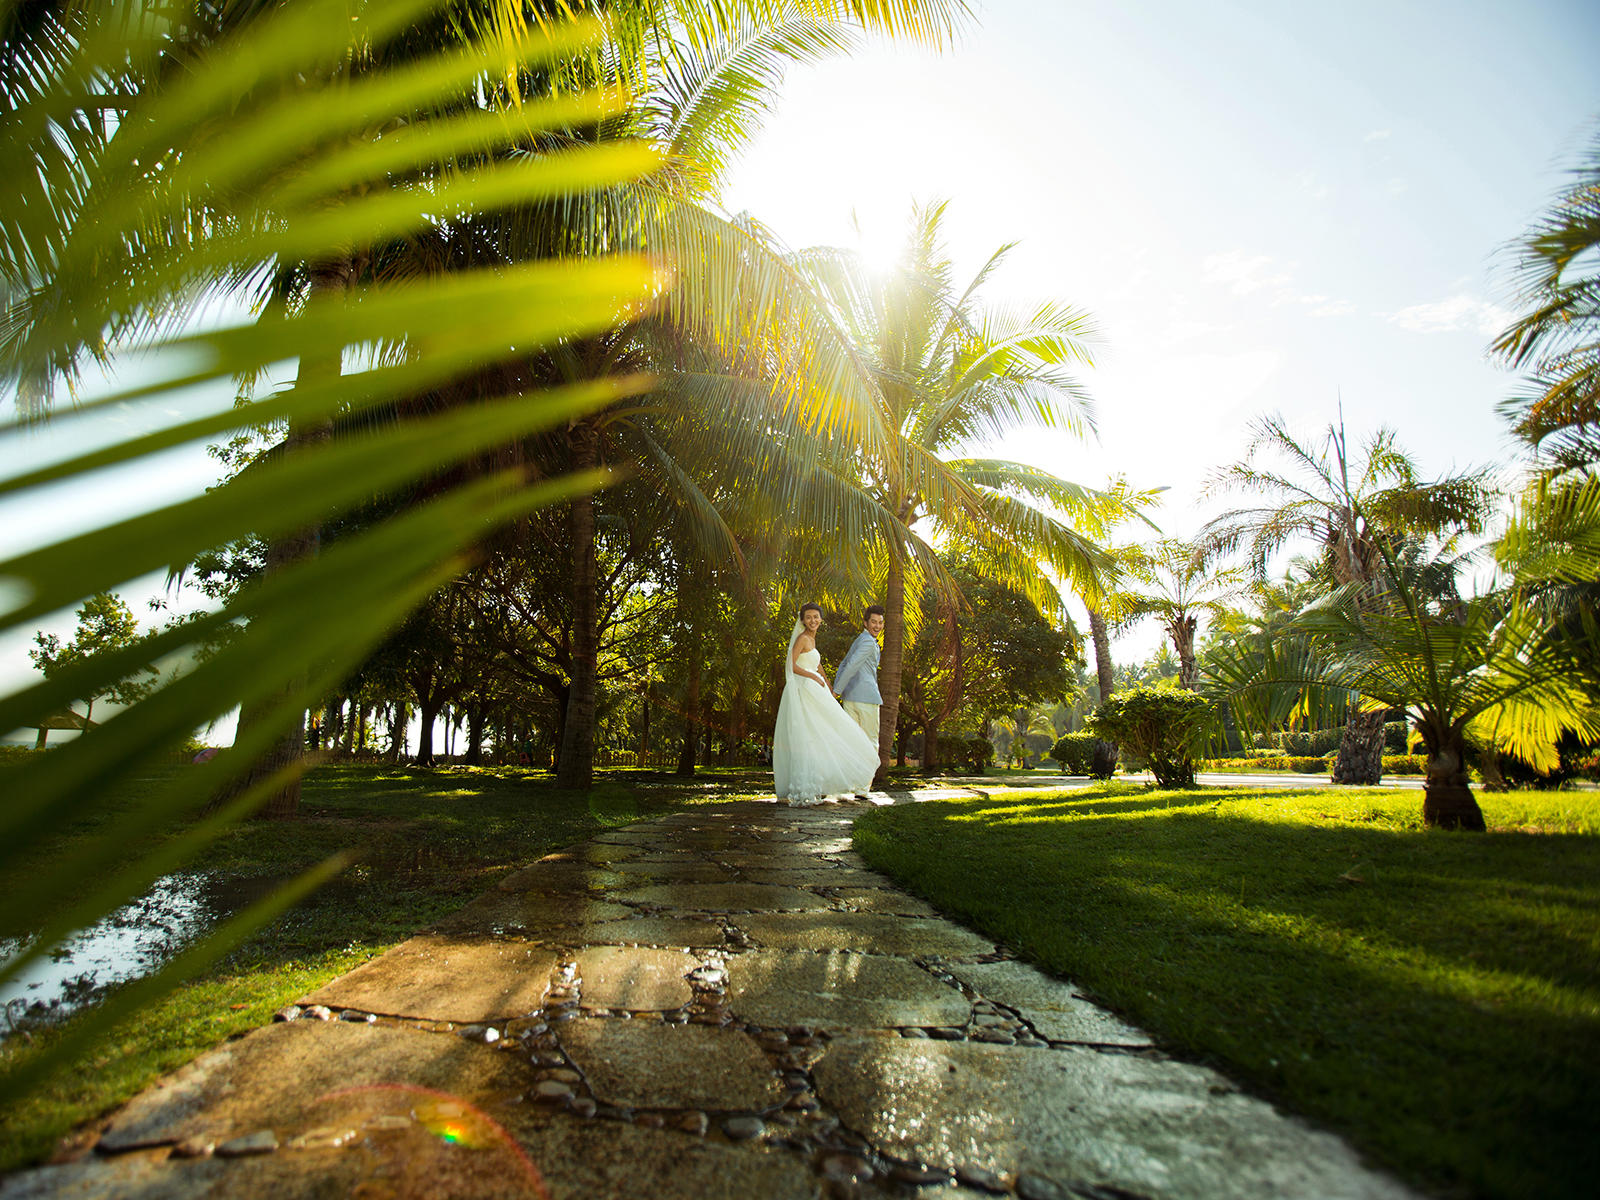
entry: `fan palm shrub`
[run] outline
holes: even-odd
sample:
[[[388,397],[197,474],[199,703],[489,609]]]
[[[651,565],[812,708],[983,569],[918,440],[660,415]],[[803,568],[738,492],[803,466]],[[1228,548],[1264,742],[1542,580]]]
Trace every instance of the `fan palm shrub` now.
[[[1431,481],[1423,479],[1391,429],[1379,429],[1353,456],[1342,420],[1327,427],[1319,443],[1297,437],[1279,415],[1257,419],[1244,458],[1213,473],[1206,490],[1209,495],[1245,493],[1255,501],[1250,507],[1232,509],[1209,522],[1195,538],[1209,552],[1244,550],[1251,573],[1264,580],[1271,557],[1294,542],[1311,541],[1320,547],[1323,571],[1356,604],[1377,585],[1387,548],[1399,539],[1419,540],[1445,533],[1480,533],[1498,495],[1485,471],[1468,471]],[[1373,784],[1381,778],[1383,710],[1358,706],[1349,716],[1332,776],[1336,783]],[[1279,460],[1281,470],[1258,463],[1262,456]]]

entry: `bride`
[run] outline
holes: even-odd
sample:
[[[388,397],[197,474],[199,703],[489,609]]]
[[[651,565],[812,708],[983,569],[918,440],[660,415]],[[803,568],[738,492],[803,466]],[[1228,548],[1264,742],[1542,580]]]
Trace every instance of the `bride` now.
[[[879,764],[877,747],[834,699],[825,676],[820,672],[820,654],[815,645],[816,632],[823,620],[820,606],[810,602],[802,605],[789,642],[785,666],[785,683],[775,724],[773,758],[775,793],[778,799],[797,806],[822,803],[827,797],[866,792]]]

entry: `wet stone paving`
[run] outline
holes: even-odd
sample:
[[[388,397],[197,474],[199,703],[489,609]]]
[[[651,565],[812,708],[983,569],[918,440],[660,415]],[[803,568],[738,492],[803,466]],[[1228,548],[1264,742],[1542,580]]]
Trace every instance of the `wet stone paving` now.
[[[0,1200],[63,1196],[655,1197],[659,1198],[970,1197],[1407,1197],[1411,1192],[1363,1163],[1343,1142],[1244,1093],[1218,1073],[1169,1056],[1139,1030],[871,873],[850,848],[850,825],[865,804],[802,809],[735,801],[609,831],[521,870],[465,908],[280,1012],[277,1021],[204,1055],[112,1113],[91,1152],[0,1181]],[[912,802],[927,796],[909,793],[874,801]]]

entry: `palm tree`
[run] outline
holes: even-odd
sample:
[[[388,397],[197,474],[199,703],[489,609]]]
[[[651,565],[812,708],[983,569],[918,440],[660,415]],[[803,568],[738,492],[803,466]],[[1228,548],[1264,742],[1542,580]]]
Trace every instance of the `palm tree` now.
[[[1211,554],[1243,548],[1254,577],[1264,580],[1269,561],[1281,548],[1303,539],[1320,544],[1324,569],[1337,586],[1352,588],[1354,597],[1372,593],[1378,584],[1384,552],[1395,538],[1424,538],[1444,532],[1481,532],[1496,494],[1486,472],[1467,472],[1432,481],[1420,480],[1414,461],[1400,449],[1394,431],[1380,428],[1362,447],[1360,461],[1352,460],[1342,419],[1328,428],[1316,446],[1295,437],[1279,414],[1255,420],[1244,460],[1215,471],[1207,485],[1206,495],[1243,492],[1261,499],[1255,506],[1228,511],[1205,525],[1195,540]],[[1381,778],[1383,710],[1352,705],[1333,771],[1335,783],[1374,784]],[[1255,465],[1259,455],[1275,455],[1287,465],[1282,472]]]
[[[1196,638],[1200,616],[1224,614],[1245,583],[1238,569],[1219,569],[1211,558],[1192,544],[1167,538],[1129,558],[1127,568],[1131,578],[1144,586],[1131,588],[1119,597],[1118,612],[1125,622],[1147,615],[1155,616],[1170,639],[1179,662],[1178,685],[1187,691],[1199,691],[1199,672],[1196,654]]]
[[[944,204],[916,208],[906,247],[895,270],[874,278],[851,254],[818,248],[802,256],[803,264],[833,305],[861,364],[879,391],[888,441],[852,448],[847,462],[829,465],[864,476],[866,493],[898,530],[882,560],[886,616],[880,670],[880,759],[886,763],[897,725],[904,649],[908,576],[949,587],[933,551],[932,540],[954,532],[981,549],[997,580],[1019,590],[1052,617],[1062,610],[1060,595],[1044,567],[1071,581],[1091,578],[1107,561],[1087,535],[1100,535],[1124,502],[1018,462],[961,456],[976,440],[1031,425],[1086,433],[1092,426],[1089,403],[1068,368],[1091,362],[1087,344],[1094,331],[1086,314],[1051,302],[1024,313],[986,307],[978,294],[1011,249],[1001,247],[963,288],[940,242]]]
[[[1217,654],[1212,665],[1243,727],[1263,728],[1289,704],[1316,712],[1343,706],[1342,690],[1359,693],[1371,710],[1405,710],[1427,751],[1424,823],[1448,829],[1484,830],[1484,818],[1469,788],[1467,738],[1505,748],[1542,770],[1556,765],[1558,738],[1569,729],[1588,739],[1600,738],[1600,671],[1575,660],[1566,644],[1550,638],[1539,611],[1519,593],[1532,578],[1518,574],[1509,586],[1464,600],[1433,602],[1439,562],[1409,563],[1380,543],[1382,591],[1375,592],[1367,583],[1343,585],[1290,623],[1297,636],[1259,644],[1251,653]],[[1586,513],[1587,549],[1550,547],[1566,572],[1600,572],[1600,502],[1591,502]]]
[[[1549,210],[1515,246],[1521,295],[1528,311],[1497,338],[1491,349],[1509,367],[1531,371],[1531,390],[1500,405],[1518,435],[1534,447],[1552,451],[1555,469],[1592,468],[1600,461],[1600,254],[1600,136],[1592,139],[1585,162],[1574,173],[1573,183],[1557,197]]]

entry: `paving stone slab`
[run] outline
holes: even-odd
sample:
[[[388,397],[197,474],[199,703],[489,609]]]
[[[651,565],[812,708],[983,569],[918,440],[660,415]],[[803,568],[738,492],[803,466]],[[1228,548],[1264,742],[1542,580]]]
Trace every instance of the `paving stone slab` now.
[[[539,861],[500,880],[497,886],[501,891],[516,892],[536,891],[549,892],[569,892],[602,891],[622,883],[624,878],[613,870],[600,865],[569,860]]]
[[[1070,984],[1053,978],[1024,963],[1005,961],[973,964],[949,964],[949,971],[984,997],[1017,1009],[1044,1038],[1055,1041],[1136,1047],[1153,1045],[1151,1036],[1074,993]]]
[[[903,959],[855,953],[820,953],[797,950],[754,950],[727,958],[730,1009],[740,1018],[764,1026],[815,1025],[827,1028],[887,1028],[905,1026],[960,1025],[970,1014],[970,1004],[961,993]]]
[[[968,957],[994,953],[994,943],[947,920],[860,913],[801,913],[763,913],[733,916],[729,923],[750,935],[758,944],[771,948],[819,950],[855,950],[867,953],[901,956],[936,955],[950,957]]]
[[[1082,1049],[1055,1050],[848,1036],[836,1039],[813,1069],[819,1096],[847,1125],[888,1153],[944,1167],[973,1167],[1008,1175],[1030,1172],[1066,1189],[1115,1188],[1138,1195],[1179,1198],[1312,1196],[1343,1200],[1395,1200],[1413,1195],[1390,1178],[1366,1168],[1342,1141],[1280,1114],[1263,1102],[1237,1092],[1218,1074],[1192,1065]]]
[[[455,912],[434,923],[430,931],[450,935],[519,936],[553,940],[560,939],[566,929],[595,922],[622,919],[638,915],[633,909],[621,904],[568,893],[508,892],[492,890]]]
[[[478,1023],[521,1017],[539,1008],[558,957],[548,948],[521,941],[479,940],[428,934],[415,937],[336,979],[302,999],[300,1004],[318,1004],[386,1015],[462,1023]]]
[[[571,1021],[560,1027],[559,1041],[588,1081],[598,1101],[614,1105],[639,1108],[763,1110],[777,1106],[788,1094],[771,1062],[749,1035],[729,1029],[695,1024],[669,1025],[653,1022],[592,1019]]]
[[[736,850],[711,856],[719,865],[744,871],[816,870],[820,867],[815,857],[809,854],[802,848],[775,848],[769,851],[753,851],[744,846]]]
[[[733,1144],[699,1138],[671,1130],[655,1130],[605,1121],[540,1121],[539,1114],[525,1108],[507,1116],[507,1130],[520,1142],[541,1174],[551,1200],[606,1200],[639,1197],[666,1200],[818,1200],[818,1180],[802,1156],[753,1143]]]
[[[897,914],[912,916],[934,917],[938,915],[937,911],[920,899],[892,888],[860,887],[842,887],[833,890],[834,903],[863,912]]]
[[[427,1033],[411,1029],[336,1022],[297,1021],[266,1026],[206,1054],[135,1097],[114,1116],[100,1140],[101,1149],[119,1151],[206,1135],[219,1141],[271,1128],[281,1141],[327,1123],[324,1095],[348,1089],[377,1089],[405,1086],[446,1093],[474,1107],[498,1103],[526,1088],[526,1067],[505,1054],[448,1034]]]
[[[592,945],[634,945],[673,948],[721,948],[727,944],[727,935],[721,926],[705,920],[677,917],[637,917],[573,927],[570,932],[574,941]]]
[[[639,947],[589,946],[579,951],[577,958],[582,1002],[587,1006],[647,1011],[675,1010],[687,1004],[693,996],[685,975],[701,963],[700,957],[681,951]]]
[[[657,905],[682,911],[718,912],[820,910],[827,908],[827,902],[815,894],[791,887],[739,883],[714,884],[656,885],[612,893],[614,899],[633,903]]]
[[[707,861],[687,858],[682,861],[665,861],[649,859],[638,859],[617,865],[616,886],[636,887],[649,882],[694,883],[725,883],[734,881],[733,872]]]
[[[814,859],[808,866],[772,868],[762,867],[743,868],[740,873],[744,882],[805,887],[882,886],[888,882],[886,878],[878,874],[833,863],[817,863]]]

